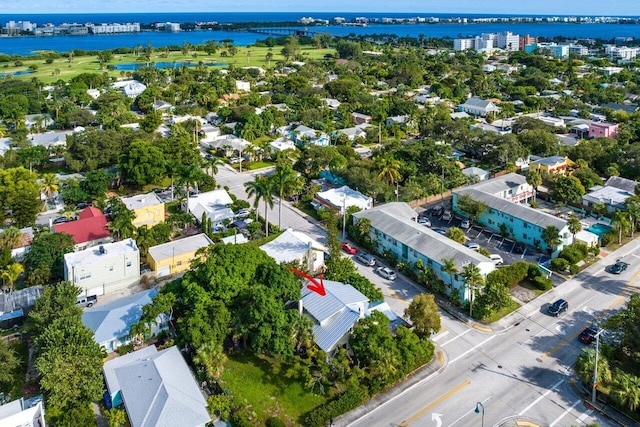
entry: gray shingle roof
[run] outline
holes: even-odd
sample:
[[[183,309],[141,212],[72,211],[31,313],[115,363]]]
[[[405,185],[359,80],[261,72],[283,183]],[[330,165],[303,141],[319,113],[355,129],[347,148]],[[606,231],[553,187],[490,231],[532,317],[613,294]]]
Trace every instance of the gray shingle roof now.
[[[477,201],[479,201],[491,208],[507,214],[543,228],[551,225],[555,226],[561,231],[566,225],[566,221],[562,219],[546,213],[512,201],[483,192],[473,188],[467,188],[455,191],[456,194],[467,194]]]
[[[637,181],[632,180],[621,177],[616,176],[612,176],[606,181],[605,186],[608,187],[614,187],[623,190],[632,194],[634,194],[636,185],[637,185]]]
[[[494,195],[503,191],[516,188],[526,183],[526,177],[515,173],[511,173],[485,181],[466,187],[469,189],[474,189]]]

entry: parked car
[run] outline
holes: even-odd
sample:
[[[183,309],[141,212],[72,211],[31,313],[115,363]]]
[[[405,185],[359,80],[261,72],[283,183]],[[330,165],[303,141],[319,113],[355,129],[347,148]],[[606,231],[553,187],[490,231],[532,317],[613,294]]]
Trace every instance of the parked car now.
[[[357,260],[365,265],[370,266],[375,266],[376,262],[375,258],[373,255],[362,252],[359,252],[355,257]]]
[[[515,253],[519,254],[524,253],[524,252],[526,248],[525,244],[521,242],[516,242],[514,246],[512,251]]]
[[[352,246],[348,243],[346,242],[342,242],[341,244],[342,250],[348,254],[353,255],[354,255],[357,253],[357,249]]]
[[[229,159],[229,163],[232,164],[240,163],[244,160],[240,157],[232,157],[230,158]]]
[[[479,250],[480,247],[478,243],[467,241],[465,244],[466,247],[475,251]]]
[[[553,304],[549,306],[548,311],[548,313],[554,316],[558,316],[563,312],[568,310],[568,303],[565,299],[561,299],[556,300]]]
[[[444,211],[444,207],[442,205],[438,205],[434,207],[433,207],[431,211],[431,214],[434,216],[440,216],[442,215]]]
[[[389,268],[387,267],[377,267],[376,272],[382,277],[389,280],[395,280],[397,276],[395,272]]]
[[[234,216],[237,218],[241,219],[249,217],[251,212],[250,210],[245,208],[246,209],[240,209],[234,213]]]
[[[76,304],[82,307],[91,307],[97,303],[97,296],[95,295],[91,295],[87,296],[81,296],[77,297],[77,300]]]
[[[80,202],[76,204],[76,208],[79,210],[86,209],[84,208],[90,207],[93,205],[89,202]]]
[[[448,210],[445,210],[441,218],[444,221],[450,221],[452,218],[452,212]]]
[[[617,261],[615,264],[610,267],[610,272],[613,274],[620,274],[627,269],[628,265],[626,262],[621,261]]]
[[[502,257],[498,254],[490,254],[489,258],[497,265],[502,265],[504,262]]]
[[[432,230],[440,234],[445,235],[447,234],[447,230],[439,228],[433,228]]]
[[[56,224],[61,224],[73,221],[73,218],[63,217],[59,217],[54,220],[53,219],[53,224],[58,225]]]
[[[585,344],[591,344],[596,339],[596,335],[602,330],[600,328],[594,325],[591,325],[582,331],[578,337],[579,340]]]
[[[417,221],[418,223],[419,224],[420,224],[427,227],[431,227],[432,224],[428,218],[420,216]]]
[[[471,222],[469,219],[465,219],[461,221],[460,228],[465,230],[471,228]]]

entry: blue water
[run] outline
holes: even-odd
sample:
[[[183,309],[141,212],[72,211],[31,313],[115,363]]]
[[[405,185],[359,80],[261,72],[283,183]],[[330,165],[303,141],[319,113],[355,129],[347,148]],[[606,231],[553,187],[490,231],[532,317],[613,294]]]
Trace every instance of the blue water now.
[[[191,67],[195,67],[199,66],[199,62],[156,62],[151,64],[156,68],[160,69],[171,68],[179,68],[183,66]],[[148,65],[145,63],[124,63],[115,65],[116,70],[131,71],[135,71]],[[204,66],[211,66],[215,67],[220,66],[227,66],[230,64],[226,63],[215,62],[213,63],[203,63]]]
[[[18,71],[7,73],[0,73],[0,77],[6,76],[9,75],[17,76],[26,75],[34,73],[34,71],[28,70],[21,70],[23,71]]]
[[[597,38],[609,40],[617,36],[640,38],[640,24],[590,24],[552,23],[472,23],[468,24],[454,23],[426,24],[371,24],[366,27],[350,27],[334,26],[306,27],[338,35],[349,35],[394,34],[401,37],[417,37],[421,35],[434,38],[467,36],[508,31],[518,34],[546,37],[564,36],[571,38]],[[150,44],[155,47],[180,46],[185,42],[192,44],[202,44],[208,40],[218,41],[231,39],[235,45],[242,46],[250,45],[268,36],[241,31],[203,31],[173,33],[152,31],[128,34],[80,36],[26,37],[0,37],[0,53],[26,55],[42,50],[65,52],[76,49],[85,50],[101,50]],[[453,16],[445,14],[414,13],[410,14],[376,13],[304,13],[292,12],[288,13],[172,13],[135,14],[19,15],[0,15],[0,26],[11,20],[30,21],[42,25],[46,23],[94,23],[133,22],[148,23],[169,21],[182,23],[191,22],[293,22],[304,16],[325,19],[341,16],[349,20],[357,16],[398,18],[403,17],[431,16],[445,18]],[[480,17],[484,15],[455,15],[469,18]]]
[[[591,232],[601,237],[612,229],[611,227],[603,224],[597,223],[595,223],[585,230]]]

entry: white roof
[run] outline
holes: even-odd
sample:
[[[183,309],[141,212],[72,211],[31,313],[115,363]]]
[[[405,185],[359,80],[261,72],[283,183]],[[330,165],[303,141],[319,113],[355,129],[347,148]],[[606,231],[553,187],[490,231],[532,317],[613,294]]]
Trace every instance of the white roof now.
[[[110,342],[130,335],[130,329],[132,325],[139,321],[143,313],[141,307],[152,303],[152,298],[158,294],[157,289],[150,289],[108,302],[108,303],[96,305],[83,311],[82,321],[94,334],[94,339],[98,344],[103,345]],[[158,322],[165,322],[166,316],[158,316]]]
[[[146,194],[140,194],[129,197],[122,197],[121,199],[128,209],[133,210],[139,209],[145,207],[158,205],[163,203],[155,193],[151,192]]]
[[[120,257],[129,253],[134,253],[138,251],[138,249],[134,240],[130,238],[117,242],[104,244],[98,247],[94,247],[78,252],[65,254],[64,257],[65,264],[71,267],[77,267],[91,265],[97,258],[109,258]],[[100,253],[100,247],[104,248],[104,253]]]
[[[207,404],[189,368],[177,347],[174,346],[158,352],[147,350],[144,357],[132,357],[124,363],[119,363],[114,369],[110,362],[115,362],[123,357],[105,363],[104,370],[107,378],[107,370],[112,370],[113,374],[117,380],[132,427],[194,427],[203,425],[211,420],[206,408]],[[108,381],[109,389],[112,395],[118,390],[111,387]],[[139,352],[134,352],[126,356],[134,355]]]
[[[179,255],[196,251],[201,248],[214,244],[206,234],[198,234],[195,235],[154,246],[149,248],[148,253],[155,261],[168,258],[175,255]]]
[[[326,252],[326,248],[313,239],[301,232],[295,231],[289,228],[285,230],[282,234],[275,239],[259,247],[279,263],[285,263],[300,260],[307,255],[310,249]]]
[[[336,209],[340,210],[344,207],[356,206],[362,209],[370,209],[372,206],[372,198],[365,195],[345,185],[341,187],[321,192],[316,193],[316,197],[326,202]]]
[[[223,190],[215,190],[204,193],[199,193],[198,195],[190,196],[188,202],[188,210],[195,216],[197,220],[201,220],[203,212],[206,216],[211,219],[214,224],[225,219],[232,219],[234,215],[233,211],[227,206],[232,204],[233,201],[227,192]]]
[[[220,239],[223,244],[240,244],[247,243],[248,239],[243,235],[245,234],[238,233],[237,234]]]

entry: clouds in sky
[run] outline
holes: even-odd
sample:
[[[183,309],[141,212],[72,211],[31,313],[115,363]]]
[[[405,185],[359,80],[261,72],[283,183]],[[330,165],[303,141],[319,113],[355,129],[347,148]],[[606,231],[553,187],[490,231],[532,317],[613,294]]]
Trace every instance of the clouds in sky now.
[[[507,2],[503,0],[453,0],[446,2],[439,0],[404,0],[400,2],[391,2],[387,0],[325,0],[319,1],[297,0],[157,0],[2,0],[2,14],[25,13],[109,13],[200,12],[280,12],[285,11],[298,12],[354,12],[367,13],[384,12],[413,13],[425,15],[429,13],[452,13],[570,15],[618,15],[640,16],[640,0],[634,0],[538,0],[530,2]]]

